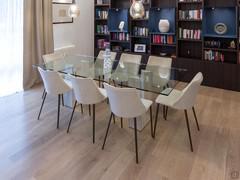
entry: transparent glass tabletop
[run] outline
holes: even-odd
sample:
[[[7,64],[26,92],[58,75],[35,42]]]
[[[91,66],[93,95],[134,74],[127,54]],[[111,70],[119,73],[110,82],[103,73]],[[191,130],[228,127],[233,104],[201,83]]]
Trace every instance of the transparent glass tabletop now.
[[[84,78],[91,78],[97,81],[102,82],[111,83],[117,86],[124,87],[135,88],[139,90],[160,94],[168,96],[176,86],[181,79],[186,75],[187,71],[186,69],[182,69],[162,67],[157,65],[139,64],[134,63],[130,62],[122,62],[115,60],[106,60],[88,56],[74,55],[69,56],[65,56],[64,58],[52,61],[45,64],[39,65],[35,65],[35,67],[41,67],[46,70],[56,71],[63,74],[65,78],[70,78],[71,75]]]

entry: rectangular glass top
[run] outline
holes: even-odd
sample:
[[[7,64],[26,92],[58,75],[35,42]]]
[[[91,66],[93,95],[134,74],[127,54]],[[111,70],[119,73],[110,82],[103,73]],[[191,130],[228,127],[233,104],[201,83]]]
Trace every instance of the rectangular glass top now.
[[[73,55],[70,56],[65,56],[64,58],[55,60],[42,65],[35,65],[35,67],[41,67],[46,70],[58,71],[60,73],[66,74],[64,78],[69,78],[68,74],[69,75],[85,78],[91,78],[98,81],[109,83],[123,87],[135,88],[139,90],[160,94],[168,96],[176,86],[179,81],[184,77],[188,70],[182,69],[173,68],[165,67],[160,65],[138,64],[130,62],[132,61],[124,62],[109,59],[105,60],[89,56]]]

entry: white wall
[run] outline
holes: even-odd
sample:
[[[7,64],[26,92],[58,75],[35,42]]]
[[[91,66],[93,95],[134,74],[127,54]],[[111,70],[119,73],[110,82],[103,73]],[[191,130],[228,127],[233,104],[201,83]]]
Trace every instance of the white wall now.
[[[81,54],[84,55],[94,55],[94,0],[77,0],[78,5],[80,6],[81,12],[80,17],[74,19],[74,23],[68,24],[55,24],[54,27],[54,42],[55,48],[59,48],[65,46],[74,44],[76,47],[75,53]]]

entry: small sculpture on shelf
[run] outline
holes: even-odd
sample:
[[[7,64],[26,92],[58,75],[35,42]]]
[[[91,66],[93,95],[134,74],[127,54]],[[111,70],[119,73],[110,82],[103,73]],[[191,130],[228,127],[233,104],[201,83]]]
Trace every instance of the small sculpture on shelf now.
[[[124,30],[125,22],[123,21],[122,20],[119,24],[119,30],[122,31]]]
[[[236,45],[235,41],[231,41],[230,44],[229,48],[234,49],[236,49]]]
[[[170,28],[170,24],[168,20],[166,19],[161,19],[159,22],[159,30],[161,33],[165,33],[169,32]]]

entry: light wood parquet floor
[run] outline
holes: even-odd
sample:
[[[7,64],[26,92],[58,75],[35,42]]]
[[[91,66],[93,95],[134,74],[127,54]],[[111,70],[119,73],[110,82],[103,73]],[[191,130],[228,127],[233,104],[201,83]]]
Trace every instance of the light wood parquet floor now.
[[[240,93],[206,87],[202,87],[197,100],[196,108],[201,130],[197,131],[192,113],[189,113],[194,149],[194,153],[190,151],[185,121],[183,112],[170,109],[167,122],[160,117],[155,141],[151,138],[149,125],[139,135],[139,155],[140,165],[135,165],[134,131],[126,127],[128,123],[124,122],[124,129],[121,129],[119,121],[111,127],[109,137],[104,152],[101,148],[110,112],[106,103],[101,104],[96,106],[96,144],[92,144],[92,122],[89,116],[87,107],[83,108],[85,112],[83,116],[79,111],[75,115],[70,134],[65,134],[71,112],[69,108],[62,107],[60,123],[60,130],[56,130],[57,102],[57,97],[48,97],[40,121],[36,121],[41,102],[42,87],[38,86],[29,91],[2,98],[0,98],[0,180],[6,180],[10,179],[23,180],[108,180],[118,179],[123,180],[232,180],[239,179],[240,165]]]

